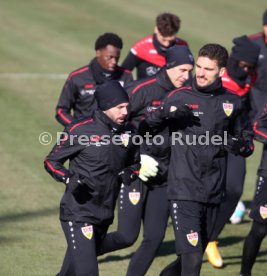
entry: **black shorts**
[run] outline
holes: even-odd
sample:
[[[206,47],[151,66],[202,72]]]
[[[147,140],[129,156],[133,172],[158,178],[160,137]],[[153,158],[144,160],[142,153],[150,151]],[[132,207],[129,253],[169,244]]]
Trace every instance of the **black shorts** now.
[[[267,178],[265,177],[259,176],[257,182],[255,194],[254,198],[251,205],[251,210],[249,216],[254,220],[258,222],[263,224],[267,224]]]
[[[62,267],[62,271],[69,271],[70,268],[75,270],[75,275],[98,275],[98,265],[96,253],[97,249],[100,245],[106,234],[108,226],[97,226],[90,223],[91,222],[86,223],[70,221],[61,221],[61,225],[65,235],[68,244],[66,256],[68,256],[68,261],[64,262]]]
[[[187,201],[171,200],[170,205],[171,213],[175,236],[175,243],[177,256],[184,253],[199,252],[204,252],[204,251],[214,229],[218,207],[218,204],[209,204],[191,201]]]

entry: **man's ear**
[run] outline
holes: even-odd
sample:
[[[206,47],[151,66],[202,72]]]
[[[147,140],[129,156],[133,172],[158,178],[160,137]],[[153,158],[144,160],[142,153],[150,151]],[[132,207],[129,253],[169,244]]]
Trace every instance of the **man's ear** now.
[[[159,33],[157,26],[155,26],[154,29],[154,33],[157,34]]]
[[[226,67],[221,67],[219,73],[219,77],[222,77],[226,70]]]
[[[101,55],[101,50],[96,50],[96,58],[99,58]]]

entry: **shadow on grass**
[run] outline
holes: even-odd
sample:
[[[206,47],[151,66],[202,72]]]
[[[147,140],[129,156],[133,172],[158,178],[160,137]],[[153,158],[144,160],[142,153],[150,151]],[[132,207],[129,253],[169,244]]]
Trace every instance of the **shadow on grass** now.
[[[175,254],[175,251],[174,240],[170,241],[167,241],[163,242],[157,255],[158,256],[166,256],[170,255]],[[107,257],[101,258],[100,258],[98,262],[101,263],[112,262],[117,261],[121,261],[126,259],[130,259],[134,254],[134,252],[124,256],[114,255],[110,255],[113,253],[107,253],[108,255]]]
[[[162,243],[160,250],[157,256],[165,256],[175,254],[175,250],[174,241],[168,241]],[[134,252],[124,256],[114,255],[110,255],[104,258],[102,258],[97,262],[102,263],[103,263],[119,261],[130,259],[134,254]],[[241,262],[242,256],[240,255],[236,256],[223,256],[224,264],[223,268],[224,268],[231,265],[241,265]],[[259,263],[267,263],[267,259],[260,259],[258,258],[267,256],[267,250],[263,250],[265,251],[260,251],[258,255],[257,256],[256,262]],[[234,237],[230,237],[229,241],[226,242],[230,242],[229,245],[233,244],[234,243],[230,240],[232,239],[236,241],[237,239]],[[208,262],[205,258],[202,263],[206,263]],[[243,239],[242,237],[238,242]]]
[[[14,243],[20,240],[17,238],[12,238],[1,236],[0,237],[0,246],[1,244],[10,243]]]
[[[235,236],[226,236],[228,237],[220,238],[219,239],[219,246],[222,247],[226,247],[231,246],[233,245],[241,242],[244,241],[245,237]]]
[[[98,262],[99,263],[104,263],[117,261],[121,261],[126,259],[130,259],[133,255],[135,253],[131,253],[129,254],[124,256],[114,255],[110,255],[104,258],[99,259]],[[107,254],[111,254],[113,253],[109,253]]]
[[[32,219],[37,217],[41,217],[51,215],[57,214],[59,212],[58,208],[60,207],[52,207],[54,208],[49,208],[41,210],[28,211],[21,213],[13,213],[6,215],[0,217],[0,223],[5,223],[23,220],[28,219]]]
[[[161,245],[158,255],[159,256],[166,256],[174,254],[176,254],[175,247],[175,241],[173,240],[169,241],[164,241]]]
[[[223,256],[224,263],[224,267],[232,265],[241,265],[241,262],[242,256],[240,255],[236,256]],[[262,259],[258,259],[261,257],[266,257],[267,255],[267,250],[263,250],[258,253],[256,260],[257,263],[267,263],[267,259],[266,258]]]

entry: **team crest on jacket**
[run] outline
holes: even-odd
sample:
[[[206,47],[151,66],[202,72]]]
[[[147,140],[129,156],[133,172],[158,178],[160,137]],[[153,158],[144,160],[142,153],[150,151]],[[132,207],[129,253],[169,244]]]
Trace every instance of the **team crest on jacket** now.
[[[129,143],[129,139],[130,135],[128,133],[124,133],[122,134],[121,135],[121,140],[124,146],[127,147]]]
[[[92,225],[88,225],[90,226],[81,227],[82,232],[84,236],[90,240],[92,239],[93,235],[93,227]]]
[[[175,112],[177,109],[177,107],[175,106],[171,106],[170,108],[170,112]]]
[[[140,199],[140,192],[129,192],[129,198],[130,202],[134,205],[137,205]]]
[[[223,103],[223,109],[225,113],[228,117],[232,114],[234,107],[235,106],[231,103]]]
[[[194,233],[190,233],[186,235],[187,237],[188,242],[192,245],[195,246],[197,245],[198,241],[198,233],[196,232],[192,232]]]
[[[267,207],[263,206],[260,206],[260,214],[263,219],[266,219],[267,217]]]

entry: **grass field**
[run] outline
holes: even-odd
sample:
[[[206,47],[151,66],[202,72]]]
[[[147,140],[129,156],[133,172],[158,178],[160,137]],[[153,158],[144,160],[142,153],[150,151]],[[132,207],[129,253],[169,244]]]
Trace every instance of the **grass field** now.
[[[66,245],[58,220],[58,205],[64,189],[63,185],[54,182],[44,170],[42,162],[52,145],[42,146],[37,138],[43,132],[51,132],[55,144],[56,132],[63,130],[54,119],[55,106],[64,81],[60,74],[65,74],[87,63],[94,55],[94,40],[102,33],[109,31],[116,32],[124,38],[124,47],[121,60],[125,57],[130,45],[140,38],[151,33],[154,25],[154,19],[159,12],[168,11],[176,13],[182,18],[182,26],[179,35],[188,41],[194,53],[204,44],[210,42],[220,43],[230,49],[232,37],[261,31],[261,18],[263,11],[267,8],[266,0],[257,0],[249,2],[238,0],[201,0],[174,1],[136,0],[131,1],[121,0],[76,0],[48,0],[44,1],[32,0],[0,0],[0,61],[0,101],[1,133],[0,154],[1,158],[0,207],[0,276],[54,276],[61,264]],[[227,225],[219,240],[226,267],[221,270],[215,270],[204,260],[202,275],[238,275],[243,241],[250,228],[250,221],[246,216],[245,223],[236,226]],[[124,276],[130,258],[139,244],[140,239],[133,247],[100,257],[100,276]],[[154,276],[175,257],[173,243],[172,227],[168,227],[165,240],[158,256],[146,275]],[[261,145],[257,144],[255,154],[248,159],[247,174],[243,199],[248,205],[253,195],[257,169],[261,152]],[[267,259],[267,241],[265,240],[254,268],[254,275],[265,275]]]

